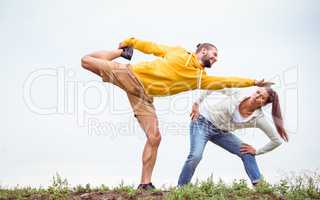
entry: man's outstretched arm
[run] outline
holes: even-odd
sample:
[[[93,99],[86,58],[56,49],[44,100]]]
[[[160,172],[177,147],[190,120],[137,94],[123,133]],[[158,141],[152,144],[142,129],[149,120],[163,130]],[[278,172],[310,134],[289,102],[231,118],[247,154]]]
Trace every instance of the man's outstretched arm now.
[[[156,56],[163,57],[167,54],[167,52],[173,47],[171,47],[164,45],[157,44],[153,42],[149,41],[140,40],[133,37],[131,37],[121,42],[119,46],[120,48],[129,46],[142,52],[146,54],[152,54]]]
[[[225,88],[238,88],[256,86],[260,87],[269,86],[273,84],[272,82],[264,81],[264,79],[260,80],[250,79],[246,78],[234,77],[229,77],[209,76],[204,76],[201,85],[201,89],[210,90],[219,90]]]

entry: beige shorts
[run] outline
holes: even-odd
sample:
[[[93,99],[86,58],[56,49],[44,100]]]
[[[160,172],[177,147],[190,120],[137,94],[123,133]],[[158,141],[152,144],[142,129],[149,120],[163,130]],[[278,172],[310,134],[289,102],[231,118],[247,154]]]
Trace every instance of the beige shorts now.
[[[134,113],[135,117],[140,116],[147,116],[156,117],[155,108],[153,104],[153,97],[147,95],[142,84],[136,77],[133,73],[129,64],[124,64],[118,63],[113,61],[111,66],[109,66],[100,72],[101,77],[104,82],[109,82],[119,87],[124,90],[127,94],[130,103]]]

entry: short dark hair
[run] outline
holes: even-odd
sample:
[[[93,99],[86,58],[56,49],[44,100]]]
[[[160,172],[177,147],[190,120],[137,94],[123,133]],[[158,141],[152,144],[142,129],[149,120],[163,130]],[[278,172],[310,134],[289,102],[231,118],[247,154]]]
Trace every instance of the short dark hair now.
[[[198,53],[204,48],[208,50],[211,48],[213,48],[217,49],[216,46],[210,43],[200,43],[195,47],[197,47],[196,52],[197,53]]]

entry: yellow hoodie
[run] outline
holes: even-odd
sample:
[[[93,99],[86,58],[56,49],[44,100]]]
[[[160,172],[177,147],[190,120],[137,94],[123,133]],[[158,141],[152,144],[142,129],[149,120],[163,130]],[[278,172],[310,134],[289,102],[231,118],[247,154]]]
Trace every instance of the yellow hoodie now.
[[[161,45],[148,41],[139,40],[135,38],[128,38],[122,42],[123,45],[130,46],[146,54],[152,54],[161,58],[151,61],[146,61],[133,64],[131,69],[135,75],[142,83],[147,94],[151,96],[166,96],[176,94],[182,92],[196,89],[213,90],[218,90],[227,87],[245,87],[254,86],[256,80],[236,77],[226,77],[208,76],[204,70],[204,68],[199,62],[195,53],[191,53],[181,47],[172,47],[164,45]]]

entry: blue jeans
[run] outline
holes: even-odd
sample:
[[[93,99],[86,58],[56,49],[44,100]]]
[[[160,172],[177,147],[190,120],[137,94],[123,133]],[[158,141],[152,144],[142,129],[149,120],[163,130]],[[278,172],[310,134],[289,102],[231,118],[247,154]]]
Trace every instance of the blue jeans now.
[[[253,185],[254,184],[258,183],[261,177],[261,175],[254,156],[250,154],[244,154],[240,153],[240,148],[242,144],[241,140],[233,134],[219,129],[214,126],[215,125],[200,115],[196,121],[192,121],[190,125],[190,152],[184,165],[181,173],[179,177],[178,186],[181,186],[189,183],[194,173],[196,168],[200,161],[202,157],[204,149],[206,144],[209,140],[217,145],[218,145],[231,153],[236,155],[241,158],[244,165],[245,170],[251,181]]]

